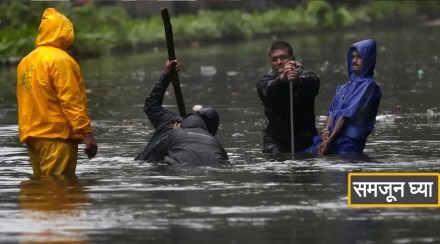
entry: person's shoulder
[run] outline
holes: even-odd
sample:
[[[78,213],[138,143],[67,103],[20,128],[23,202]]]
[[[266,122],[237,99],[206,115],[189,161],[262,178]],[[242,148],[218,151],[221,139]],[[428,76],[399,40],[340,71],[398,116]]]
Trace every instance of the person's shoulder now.
[[[346,81],[345,83],[339,85],[338,87],[343,87],[348,86],[354,83],[357,83],[354,81],[348,80],[350,81]]]
[[[32,60],[35,55],[36,57],[36,49],[26,55],[22,58],[21,59],[19,63],[18,62],[18,67],[20,67],[20,66],[25,64],[26,63],[30,61],[28,60]]]
[[[182,120],[177,118],[177,116],[172,118],[171,118],[161,123],[156,127],[155,132],[156,133],[162,133],[168,131],[170,131],[169,132],[173,130],[174,123],[181,123]]]
[[[364,80],[359,80],[355,82],[356,89],[369,90],[376,90],[374,91],[380,92],[380,88],[374,80],[375,79],[362,79]]]
[[[373,80],[372,79],[372,83],[374,87],[374,91],[379,95],[377,96],[381,96],[382,94],[380,86]]]
[[[76,61],[65,51],[61,49],[54,47],[45,46],[43,47],[39,47],[38,51],[42,53],[44,53],[44,58],[49,61],[60,62],[65,62],[76,63]]]
[[[367,79],[358,85],[358,89],[361,89],[366,92],[371,92],[374,94],[373,96],[379,99],[382,95],[381,89],[380,88],[376,82],[372,79]]]
[[[305,78],[309,78],[311,77],[319,79],[320,78],[318,74],[312,71],[304,70],[303,70],[300,75],[302,79],[303,78],[304,79]]]
[[[353,81],[348,81],[342,84],[339,84],[336,89],[336,92],[340,91],[340,90],[345,88],[353,84]]]
[[[378,83],[373,79],[370,80],[372,80],[372,84],[373,83],[378,87],[379,87]]]
[[[365,86],[375,86],[379,87],[378,86],[374,79],[364,79],[366,80],[362,80],[361,84]]]
[[[319,79],[319,75],[315,72],[305,69],[304,70],[304,66],[300,63],[298,62],[297,64],[301,78],[315,78]]]
[[[257,84],[267,82],[267,81],[275,79],[278,76],[272,71],[268,71],[268,72],[261,75],[260,76],[257,82]]]
[[[261,75],[260,77],[265,78],[269,77],[270,78],[275,78],[277,75],[271,70],[269,70],[269,71]]]

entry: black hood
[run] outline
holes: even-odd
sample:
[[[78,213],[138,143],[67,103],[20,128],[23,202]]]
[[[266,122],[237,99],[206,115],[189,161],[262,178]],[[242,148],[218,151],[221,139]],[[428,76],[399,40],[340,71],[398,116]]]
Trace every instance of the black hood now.
[[[182,120],[181,124],[181,128],[201,128],[205,130],[208,130],[206,125],[202,118],[199,116],[195,114],[187,114],[187,116]]]
[[[219,124],[219,116],[217,112],[212,108],[202,108],[194,114],[190,114],[185,117],[181,124],[181,128],[201,128],[207,131],[212,135],[215,136],[217,132]]]
[[[217,132],[219,124],[219,116],[216,110],[212,108],[203,108],[199,110],[195,113],[198,115],[202,118],[206,125],[209,133],[215,136]]]

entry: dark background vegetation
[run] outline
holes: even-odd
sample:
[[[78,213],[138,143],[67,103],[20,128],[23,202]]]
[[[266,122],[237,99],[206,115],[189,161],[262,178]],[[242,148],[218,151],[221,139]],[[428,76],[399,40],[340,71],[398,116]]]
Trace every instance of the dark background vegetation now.
[[[165,37],[159,10],[166,7],[170,10],[175,38],[177,45],[203,45],[214,42],[237,41],[246,41],[263,36],[301,33],[306,32],[325,32],[339,29],[362,28],[373,25],[383,28],[393,28],[400,25],[411,25],[439,18],[440,1],[291,1],[254,0],[250,1],[223,1],[219,0],[186,2],[178,2],[137,1],[135,2],[76,0],[68,2],[60,2],[52,1],[36,2],[24,0],[2,0],[0,4],[0,60],[0,64],[15,64],[25,55],[35,48],[35,40],[42,13],[46,7],[55,7],[71,19],[75,27],[75,42],[70,52],[75,56],[84,57],[106,55],[114,53],[139,52],[164,42]]]

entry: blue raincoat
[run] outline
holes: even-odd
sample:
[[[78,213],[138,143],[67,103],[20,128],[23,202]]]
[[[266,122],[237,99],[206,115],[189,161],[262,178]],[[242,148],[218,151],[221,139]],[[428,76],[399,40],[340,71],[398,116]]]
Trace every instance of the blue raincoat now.
[[[340,117],[345,117],[346,121],[342,130],[331,146],[328,154],[362,154],[368,136],[373,130],[376,117],[381,97],[381,90],[373,79],[376,60],[376,41],[369,39],[351,45],[347,54],[347,64],[350,81],[345,84],[338,87],[329,111],[329,115],[333,117],[329,130],[332,132],[336,123]],[[354,48],[358,51],[362,58],[363,64],[361,72],[357,74],[352,71],[352,55]],[[314,145],[305,151],[316,153],[321,142],[320,135],[314,136]]]

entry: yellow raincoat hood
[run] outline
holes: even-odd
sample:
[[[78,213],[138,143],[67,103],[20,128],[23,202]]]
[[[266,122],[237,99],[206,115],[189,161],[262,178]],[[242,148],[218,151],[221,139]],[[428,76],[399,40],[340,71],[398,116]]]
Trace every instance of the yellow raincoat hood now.
[[[87,112],[87,102],[84,82],[79,65],[66,51],[72,45],[74,38],[73,25],[70,20],[53,8],[49,8],[44,11],[36,41],[37,48],[22,59],[17,69],[17,88],[16,93],[17,97],[19,130],[20,141],[25,142],[28,137],[47,138],[57,138],[73,140],[79,140],[83,138],[83,134],[92,130]]]
[[[73,25],[71,21],[63,15],[53,8],[49,8],[44,11],[42,19],[38,31],[38,36],[36,40],[36,46],[51,46],[59,48],[63,50],[67,50],[72,44],[74,40],[74,36]]]

